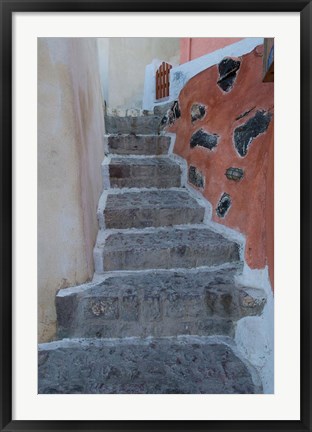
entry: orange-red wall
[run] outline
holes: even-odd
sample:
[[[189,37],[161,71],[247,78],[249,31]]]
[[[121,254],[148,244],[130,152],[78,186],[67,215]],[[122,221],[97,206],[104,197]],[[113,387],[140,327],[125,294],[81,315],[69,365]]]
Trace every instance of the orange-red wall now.
[[[180,64],[187,62],[196,58],[212,52],[216,50],[237,42],[243,38],[180,38]]]
[[[205,184],[203,189],[199,189],[212,205],[213,209],[213,220],[237,230],[246,235],[246,244],[245,259],[250,267],[259,269],[264,268],[268,263],[271,284],[273,288],[274,250],[274,241],[273,237],[274,221],[273,215],[274,203],[273,187],[274,171],[274,152],[273,143],[274,119],[273,115],[267,131],[257,136],[249,146],[247,155],[243,157],[239,156],[233,144],[233,133],[235,128],[243,124],[258,111],[264,110],[273,114],[274,104],[273,83],[262,83],[262,65],[263,45],[256,48],[250,53],[240,58],[241,64],[232,90],[228,93],[223,92],[217,84],[218,78],[218,66],[216,65],[198,74],[187,83],[180,94],[179,101],[181,116],[168,131],[177,133],[174,152],[183,157],[189,164],[198,168],[203,174],[205,178]],[[218,134],[220,138],[216,147],[212,150],[202,147],[190,148],[190,138],[199,128],[203,128],[209,132]],[[221,195],[225,192],[231,196],[232,204],[228,212],[224,218],[219,217],[215,210]],[[190,113],[193,103],[199,103],[205,105],[207,109],[205,117],[192,123]],[[244,178],[237,182],[227,179],[225,172],[228,167],[236,167],[244,169]],[[249,114],[236,121],[237,117],[254,107]]]

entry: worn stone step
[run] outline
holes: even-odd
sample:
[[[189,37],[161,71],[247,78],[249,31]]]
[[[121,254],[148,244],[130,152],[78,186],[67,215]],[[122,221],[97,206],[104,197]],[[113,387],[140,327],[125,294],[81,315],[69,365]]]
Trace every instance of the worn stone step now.
[[[197,203],[186,190],[181,189],[173,190],[164,189],[162,190],[143,190],[139,192],[112,193],[108,195],[104,212],[105,224],[106,228],[137,228],[166,226],[192,223],[200,223],[203,221],[205,209]]]
[[[157,134],[164,128],[164,124],[161,124],[162,116],[158,115],[150,115],[133,117],[131,116],[119,117],[117,116],[105,115],[105,127],[106,133],[113,134],[128,134],[132,133],[139,134]]]
[[[263,393],[259,377],[254,368],[242,359],[230,338],[184,336],[176,338],[161,338],[91,339],[77,339],[56,341],[39,345],[38,356],[39,360],[38,393],[43,394],[59,393],[70,394],[220,394],[248,394]]]
[[[124,134],[113,134],[107,136],[108,149],[110,153],[122,155],[163,155],[168,154],[170,143],[170,137],[166,136],[156,135],[146,135]]]
[[[139,158],[133,157],[112,157],[109,166],[110,185],[114,188],[151,187],[161,188],[180,187],[181,183],[181,170],[178,164],[166,157],[143,157]]]
[[[216,271],[179,271],[138,272],[125,275],[110,276],[101,282],[93,284],[87,284],[76,288],[60,290],[56,298],[58,333],[59,338],[87,337],[116,338],[135,336],[140,337],[153,336],[200,335],[225,335],[234,336],[234,326],[236,321],[246,316],[252,316],[261,314],[266,300],[265,293],[261,290],[235,284],[234,276],[238,270],[237,266],[233,265]]]
[[[186,226],[154,229],[136,230],[135,229],[126,231],[107,233],[107,237],[101,241],[101,231],[99,235],[96,246],[96,251],[101,251],[102,263],[96,258],[96,273],[101,272],[100,265],[105,271],[120,270],[186,268],[193,268],[203,266],[213,266],[231,262],[239,261],[239,247],[237,243],[227,240],[223,236],[212,231],[207,227],[200,225]]]

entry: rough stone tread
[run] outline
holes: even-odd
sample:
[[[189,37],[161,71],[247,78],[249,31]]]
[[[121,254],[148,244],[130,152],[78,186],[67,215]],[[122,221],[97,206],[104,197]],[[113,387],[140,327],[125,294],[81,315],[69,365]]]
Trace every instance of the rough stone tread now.
[[[207,228],[195,228],[191,226],[186,228],[172,227],[165,229],[159,228],[147,233],[143,230],[134,232],[128,231],[109,234],[102,246],[98,244],[97,248],[103,248],[103,258],[104,270],[108,271],[113,270],[117,270],[173,268],[191,268],[203,266],[212,266],[240,260],[239,255],[239,246],[235,242],[227,240],[221,235],[214,232]]]
[[[165,136],[153,135],[146,135],[124,134],[112,134],[107,137],[109,152],[113,154],[126,155],[163,155],[167,154],[169,149],[170,143],[170,137]]]
[[[104,212],[105,218],[105,226],[108,228],[126,228],[153,227],[183,224],[202,223],[204,215],[204,208],[200,206],[194,198],[192,198],[188,192],[182,189],[173,191],[164,189],[165,190],[131,192],[116,194],[108,194]]]
[[[144,158],[132,157],[112,157],[109,166],[110,183],[112,188],[137,187],[156,187],[161,188],[180,187],[181,183],[181,170],[178,164],[177,164],[168,157],[149,157]]]
[[[105,128],[107,133],[116,134],[120,133],[123,134],[135,133],[136,134],[158,134],[162,130],[164,125],[161,124],[162,117],[157,115],[152,115],[132,117],[130,116],[121,117],[115,116],[105,115]]]
[[[58,331],[59,337],[121,337],[138,336],[142,337],[151,336],[174,336],[182,334],[190,334],[207,335],[220,334],[233,336],[234,322],[244,316],[257,315],[261,313],[265,303],[265,295],[262,291],[236,285],[233,278],[238,269],[234,266],[216,271],[206,271],[190,274],[179,271],[173,272],[165,272],[161,271],[109,277],[97,284],[91,284],[86,289],[68,294],[66,289],[61,290],[56,298],[57,313],[59,326]]]
[[[231,394],[262,393],[255,372],[240,359],[234,351],[234,347],[219,340],[195,337],[179,337],[181,338],[113,339],[87,339],[65,340],[39,345],[39,393],[49,394],[51,393],[118,394]]]

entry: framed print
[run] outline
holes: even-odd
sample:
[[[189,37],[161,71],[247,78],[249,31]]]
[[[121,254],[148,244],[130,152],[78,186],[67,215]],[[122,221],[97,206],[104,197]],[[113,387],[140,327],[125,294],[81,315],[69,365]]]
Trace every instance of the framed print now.
[[[187,2],[18,2],[1,0],[1,159],[2,163],[1,334],[1,430],[300,430],[311,431],[310,410],[310,231],[311,1]]]

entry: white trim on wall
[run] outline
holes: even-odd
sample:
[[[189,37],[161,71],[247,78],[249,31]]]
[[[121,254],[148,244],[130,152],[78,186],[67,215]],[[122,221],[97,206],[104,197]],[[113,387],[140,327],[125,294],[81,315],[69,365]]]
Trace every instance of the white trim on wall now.
[[[170,94],[167,102],[177,100],[182,89],[189,80],[197,74],[210,67],[219,63],[224,57],[238,57],[246,54],[252,51],[257,46],[263,44],[264,38],[251,37],[243,39],[235,43],[200,57],[178,66],[172,68],[170,72]],[[153,60],[153,62],[146,66],[143,101],[142,109],[145,110],[152,111],[155,106],[160,104],[156,102],[155,87],[155,73],[158,67],[161,62],[158,60]],[[157,67],[155,68],[156,63]]]

